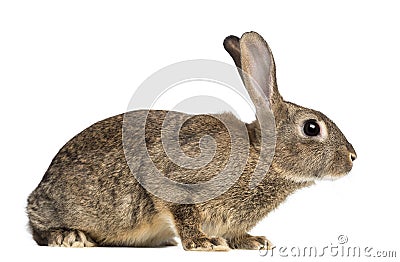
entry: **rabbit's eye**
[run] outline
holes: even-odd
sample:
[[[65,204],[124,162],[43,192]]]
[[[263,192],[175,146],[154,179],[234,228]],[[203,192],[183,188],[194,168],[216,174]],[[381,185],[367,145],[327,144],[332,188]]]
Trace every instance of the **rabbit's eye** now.
[[[308,136],[318,136],[320,133],[320,127],[316,121],[317,120],[311,119],[309,120],[307,120],[304,124],[304,129],[303,127],[304,133]]]

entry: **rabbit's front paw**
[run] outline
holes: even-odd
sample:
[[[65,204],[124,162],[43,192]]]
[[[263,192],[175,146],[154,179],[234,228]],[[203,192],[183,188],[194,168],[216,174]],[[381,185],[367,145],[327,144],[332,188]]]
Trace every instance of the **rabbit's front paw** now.
[[[182,241],[183,248],[188,251],[226,251],[230,250],[230,249],[225,239],[220,237],[198,237],[196,238],[191,238],[183,240]]]
[[[272,249],[273,245],[272,244],[266,237],[262,236],[252,236],[248,234],[247,234],[236,237],[232,238],[231,238],[227,240],[229,246],[233,249],[244,249],[251,250],[268,249],[268,250]]]
[[[48,240],[48,246],[65,247],[92,247],[97,245],[87,236],[82,231],[76,230],[63,230],[59,229],[61,230],[55,230],[49,233],[50,236]]]

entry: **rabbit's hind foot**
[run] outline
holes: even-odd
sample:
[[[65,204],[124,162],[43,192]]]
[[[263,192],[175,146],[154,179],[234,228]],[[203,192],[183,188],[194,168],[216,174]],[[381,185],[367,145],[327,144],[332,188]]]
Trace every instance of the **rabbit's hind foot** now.
[[[91,238],[81,231],[80,230],[66,229],[59,229],[49,232],[48,239],[48,246],[59,247],[92,247],[96,246],[96,244]]]

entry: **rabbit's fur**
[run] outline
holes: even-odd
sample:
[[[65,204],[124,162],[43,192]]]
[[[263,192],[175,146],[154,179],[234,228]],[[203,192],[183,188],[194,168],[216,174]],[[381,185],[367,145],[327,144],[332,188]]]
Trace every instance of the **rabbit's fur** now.
[[[268,172],[256,187],[248,187],[260,153],[260,128],[257,121],[246,125],[247,134],[239,138],[240,142],[250,144],[247,162],[238,180],[223,194],[207,201],[194,204],[178,204],[166,201],[146,191],[132,173],[146,174],[151,171],[134,152],[138,139],[133,130],[130,136],[124,138],[130,149],[124,152],[122,124],[125,118],[138,123],[146,120],[146,146],[154,165],[167,177],[178,182],[189,183],[208,181],[223,169],[229,157],[230,137],[224,125],[213,115],[195,115],[183,124],[180,131],[179,142],[184,153],[193,157],[200,154],[199,141],[204,135],[211,135],[217,143],[215,155],[211,162],[204,167],[197,170],[180,167],[170,160],[163,150],[160,130],[167,112],[177,119],[187,116],[183,113],[152,110],[133,111],[97,122],[74,137],[58,152],[37,188],[29,195],[27,210],[34,240],[40,245],[61,246],[156,246],[176,245],[174,238],[179,237],[185,250],[207,250],[258,249],[269,244],[266,238],[250,236],[247,232],[288,196],[298,189],[312,185],[316,179],[337,178],[348,173],[356,156],[354,149],[334,123],[321,113],[283,100],[277,89],[274,63],[271,51],[263,39],[256,32],[249,32],[239,38],[232,36],[226,38],[224,45],[236,64],[254,104],[261,103],[253,86],[242,74],[246,73],[253,77],[261,87],[275,118],[276,142],[275,154]],[[309,138],[303,131],[304,121],[314,119],[321,127],[320,135]],[[225,113],[217,116],[239,126],[245,124],[230,113]]]

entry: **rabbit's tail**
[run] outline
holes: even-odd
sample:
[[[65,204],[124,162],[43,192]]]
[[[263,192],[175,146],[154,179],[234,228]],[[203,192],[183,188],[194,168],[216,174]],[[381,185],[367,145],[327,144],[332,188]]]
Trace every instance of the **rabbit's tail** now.
[[[53,205],[53,202],[43,196],[46,194],[37,194],[35,190],[29,197],[28,200],[27,211],[29,219],[29,225],[33,238],[37,243],[38,245],[45,246],[83,247],[92,247],[97,245],[87,234],[80,230],[66,228],[59,224],[60,220],[57,214],[56,209]]]

